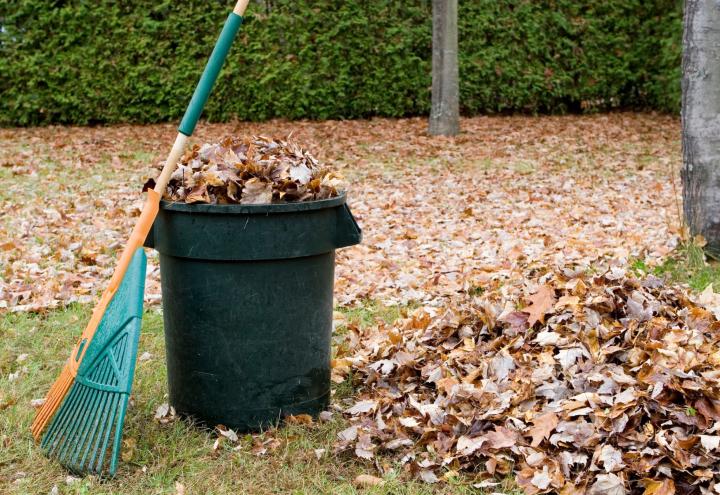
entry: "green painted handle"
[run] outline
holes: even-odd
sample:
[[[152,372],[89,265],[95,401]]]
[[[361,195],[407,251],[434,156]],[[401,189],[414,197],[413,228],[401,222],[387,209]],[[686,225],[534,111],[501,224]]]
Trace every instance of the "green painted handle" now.
[[[209,95],[221,69],[235,37],[241,25],[244,18],[232,12],[226,21],[223,29],[218,39],[199,82],[178,129],[179,132],[187,136],[191,136],[195,128]]]

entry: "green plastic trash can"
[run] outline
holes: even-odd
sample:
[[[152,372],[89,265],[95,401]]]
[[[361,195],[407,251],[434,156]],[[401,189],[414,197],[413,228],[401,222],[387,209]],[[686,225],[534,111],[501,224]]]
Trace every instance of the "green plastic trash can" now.
[[[161,202],[160,210],[145,245],[159,251],[170,404],[182,415],[189,416],[210,427],[221,424],[240,431],[256,430],[276,423],[286,415],[308,414],[316,415],[328,406],[330,395],[330,369],[335,250],[361,242],[361,231],[342,197],[310,202],[257,205],[216,205]]]

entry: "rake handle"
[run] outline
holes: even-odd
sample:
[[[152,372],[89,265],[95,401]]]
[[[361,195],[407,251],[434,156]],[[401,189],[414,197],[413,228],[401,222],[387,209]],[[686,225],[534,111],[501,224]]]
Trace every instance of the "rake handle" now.
[[[124,277],[136,250],[142,246],[150,230],[159,209],[159,203],[172,174],[184,151],[188,139],[192,134],[237,33],[242,23],[244,13],[250,0],[239,0],[227,19],[194,93],[179,127],[176,139],[153,189],[147,191],[147,196],[140,216],[123,251],[110,281],[94,311],[70,358],[71,366],[75,373],[96,330],[108,306]]]
[[[156,182],[155,191],[161,195],[163,194],[171,175],[185,148],[186,138],[192,135],[207,100],[222,67],[236,35],[242,23],[244,13],[250,0],[239,0],[227,20],[212,52],[181,122],[178,128],[178,135],[161,173]]]
[[[233,11],[228,17],[207,63],[203,73],[197,85],[193,95],[178,129],[179,132],[187,136],[192,135],[197,122],[219,73],[232,44],[233,40],[241,25],[243,18]]]

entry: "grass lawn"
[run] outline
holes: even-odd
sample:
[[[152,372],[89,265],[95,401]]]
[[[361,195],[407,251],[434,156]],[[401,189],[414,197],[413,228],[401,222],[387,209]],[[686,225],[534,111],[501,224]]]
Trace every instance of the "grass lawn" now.
[[[138,353],[152,356],[137,363],[131,406],[125,422],[123,458],[116,479],[104,482],[94,477],[74,479],[58,464],[45,458],[30,436],[29,427],[34,414],[30,399],[42,397],[58,373],[83,324],[89,318],[90,306],[75,305],[42,314],[5,314],[0,320],[0,418],[0,494],[50,493],[57,486],[57,493],[80,494],[148,494],[185,493],[215,494],[236,493],[300,493],[447,494],[489,494],[472,486],[472,479],[460,477],[434,486],[411,481],[400,466],[393,466],[382,487],[359,488],[353,482],[357,475],[379,473],[372,462],[360,460],[348,453],[334,454],[333,447],[337,433],[348,425],[336,412],[331,421],[310,426],[286,425],[263,434],[242,436],[237,446],[225,442],[214,452],[215,433],[199,429],[182,420],[163,425],[154,420],[155,409],[167,400],[161,313],[159,309],[149,309],[144,316]],[[640,260],[631,264],[639,275],[651,274],[689,285],[693,290],[703,290],[709,283],[720,284],[720,266],[705,261],[701,248],[690,245],[679,249],[658,266],[650,267]],[[338,310],[344,314],[346,324],[369,325],[378,317],[390,322],[400,316],[399,309],[385,307],[373,301],[365,301],[362,305]],[[278,447],[262,456],[254,455],[252,445],[272,438],[279,440]],[[349,383],[334,385],[334,403],[340,403],[354,393]],[[513,494],[512,481],[505,480],[502,493]],[[343,330],[340,326],[336,340],[342,340]],[[388,463],[381,456],[377,461],[382,465]],[[325,449],[318,459],[317,449]]]
[[[89,314],[90,307],[76,305],[42,315],[28,314],[6,314],[0,321],[0,421],[0,494],[50,493],[57,486],[57,493],[82,494],[149,494],[182,493],[183,486],[186,494],[281,493],[468,494],[483,494],[482,490],[473,488],[469,479],[459,479],[436,485],[408,481],[400,466],[394,466],[394,474],[385,475],[386,484],[381,487],[359,488],[352,481],[360,474],[378,475],[373,463],[360,460],[349,454],[333,454],[333,445],[337,433],[347,426],[337,413],[331,421],[310,426],[287,425],[262,435],[240,437],[239,445],[223,444],[217,451],[213,451],[216,434],[196,428],[183,420],[161,425],[154,418],[156,408],[166,401],[166,376],[161,314],[158,309],[148,310],[144,316],[138,354],[148,353],[153,357],[138,362],[133,389],[132,405],[126,417],[123,456],[116,479],[104,482],[94,477],[74,479],[58,464],[45,458],[30,436],[29,427],[34,414],[30,399],[43,397],[50,384],[55,378]],[[376,318],[391,320],[399,316],[399,312],[367,301],[361,306],[343,311],[348,323],[367,326]],[[252,453],[253,442],[271,438],[279,440],[278,446],[262,457]],[[351,385],[344,383],[334,387],[335,404],[352,394]],[[316,449],[326,449],[318,459]]]

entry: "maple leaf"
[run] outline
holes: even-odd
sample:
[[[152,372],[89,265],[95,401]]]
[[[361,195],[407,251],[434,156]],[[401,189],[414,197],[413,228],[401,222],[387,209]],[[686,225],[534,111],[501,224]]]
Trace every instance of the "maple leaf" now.
[[[420,470],[419,475],[420,479],[424,482],[430,484],[436,483],[440,481],[434,473],[430,470]]]
[[[312,173],[311,169],[307,167],[307,165],[301,163],[296,166],[291,167],[289,171],[290,178],[300,184],[306,184],[310,181],[312,177]]]
[[[377,407],[377,401],[373,400],[366,400],[357,402],[354,406],[352,406],[345,411],[349,414],[355,415],[372,411]]]
[[[676,491],[674,480],[665,478],[667,479],[660,480],[644,479],[643,478],[642,482],[644,486],[645,490],[642,495],[675,495]]]
[[[372,442],[370,434],[360,434],[355,449],[355,455],[362,458],[369,460],[373,459],[375,446]]]
[[[340,440],[344,442],[349,442],[353,441],[357,438],[358,432],[358,425],[353,425],[338,433],[337,435]]]
[[[603,445],[598,456],[598,460],[603,464],[605,470],[608,472],[618,471],[625,466],[622,459],[622,452],[611,445],[607,444]]]
[[[154,417],[155,420],[162,424],[166,424],[175,421],[177,418],[177,414],[175,408],[166,403],[164,403],[157,407]]]
[[[528,314],[528,326],[531,327],[539,320],[543,324],[545,314],[552,310],[556,302],[554,287],[545,284],[540,286],[537,292],[528,298],[531,303],[530,305],[523,309],[523,312]]]
[[[464,436],[460,436],[457,442],[456,449],[461,455],[470,455],[481,447],[484,443],[489,440],[485,437],[481,437],[471,438]]]
[[[137,446],[137,441],[133,438],[127,438],[122,440],[122,444],[121,457],[124,462],[130,462],[134,456]]]
[[[520,331],[525,330],[528,326],[528,319],[529,317],[527,313],[519,311],[514,311],[500,317],[499,320],[510,324],[511,329],[516,331]]]
[[[548,466],[543,466],[543,471],[536,471],[532,479],[531,480],[531,484],[537,487],[538,489],[543,490],[547,489],[551,485],[551,480],[549,475]]]
[[[217,425],[216,430],[221,437],[227,438],[230,442],[234,443],[238,442],[239,438],[237,434],[234,430],[228,428],[223,425]]]
[[[210,203],[210,197],[208,193],[206,184],[202,183],[203,184],[199,184],[189,192],[185,198],[186,203]]]
[[[502,426],[495,426],[495,431],[485,434],[484,437],[489,443],[491,448],[496,449],[500,449],[512,447],[517,443],[518,438],[518,434],[514,431]]]
[[[528,434],[532,437],[531,446],[535,447],[540,445],[543,440],[548,438],[558,424],[558,417],[554,412],[550,412],[532,419],[532,421],[534,426],[529,429]]]
[[[314,421],[312,416],[308,414],[301,414],[297,415],[289,415],[284,418],[287,423],[300,425],[309,426],[313,425]]]

